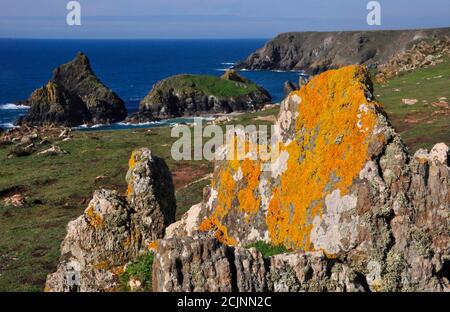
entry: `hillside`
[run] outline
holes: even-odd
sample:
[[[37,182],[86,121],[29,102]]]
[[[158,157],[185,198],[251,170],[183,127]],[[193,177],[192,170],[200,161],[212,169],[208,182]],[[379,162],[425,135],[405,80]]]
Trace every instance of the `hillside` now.
[[[299,32],[283,33],[266,43],[264,47],[251,54],[247,59],[238,63],[235,67],[255,70],[303,70],[313,74],[329,69],[357,63],[369,65],[386,63],[396,54],[409,48],[414,41],[435,38],[450,38],[450,27],[440,29],[414,30],[382,31],[362,31],[340,32]]]
[[[384,107],[393,125],[400,134],[412,153],[421,148],[431,148],[436,142],[445,142],[448,146],[450,143],[450,108],[449,104],[450,94],[450,59],[446,59],[444,62],[433,67],[422,69],[417,69],[411,72],[405,73],[382,84],[375,84],[375,95],[380,102],[384,104]]]
[[[187,74],[172,76],[155,84],[150,92],[140,103],[140,115],[145,116],[151,115],[156,118],[166,118],[196,115],[206,113],[228,113],[238,111],[251,111],[261,107],[265,104],[271,102],[271,97],[267,91],[241,76],[233,70],[226,72],[222,77],[218,77],[203,75],[193,75]]]

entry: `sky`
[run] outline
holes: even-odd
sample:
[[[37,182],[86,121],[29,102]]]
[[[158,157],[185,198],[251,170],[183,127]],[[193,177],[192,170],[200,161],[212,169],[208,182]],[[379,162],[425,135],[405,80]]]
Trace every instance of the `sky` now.
[[[69,12],[65,7],[70,0],[0,0],[0,38],[43,38],[92,39],[180,39],[203,38],[270,38],[279,33],[293,31],[326,31],[375,29],[400,29],[442,27],[450,26],[450,0],[380,0],[382,22],[381,26],[369,26],[366,21],[368,11],[366,7],[369,0],[146,0],[78,0],[81,6],[81,26],[67,26],[66,17]]]

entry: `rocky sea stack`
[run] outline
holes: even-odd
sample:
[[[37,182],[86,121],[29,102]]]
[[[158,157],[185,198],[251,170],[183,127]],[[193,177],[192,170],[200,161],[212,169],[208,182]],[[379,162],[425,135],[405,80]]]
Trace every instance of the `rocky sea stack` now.
[[[271,97],[267,91],[247,79],[243,77],[233,70],[226,72],[221,78],[217,77],[202,75],[189,75],[187,74],[174,76],[156,83],[148,95],[140,102],[140,116],[159,118],[171,118],[185,116],[194,116],[207,113],[228,113],[238,111],[251,111],[256,110],[264,106],[264,104],[271,102]]]
[[[83,124],[95,124],[112,123],[120,121],[126,118],[127,112],[123,101],[114,92],[109,89],[97,78],[92,69],[89,61],[86,55],[82,53],[78,53],[74,60],[55,69],[51,80],[44,86],[34,91],[27,100],[20,102],[20,104],[30,106],[28,113],[17,121],[17,125],[23,125],[38,126],[51,124],[67,126],[77,126]]]
[[[247,59],[237,64],[235,68],[244,68],[254,70],[304,70],[311,74],[315,74],[327,70],[357,63],[366,65],[387,63],[395,55],[410,48],[416,43],[432,39],[437,40],[448,40],[450,36],[450,28],[443,28],[439,29],[380,31],[323,32],[301,32],[283,33],[266,43],[264,47],[251,54]]]

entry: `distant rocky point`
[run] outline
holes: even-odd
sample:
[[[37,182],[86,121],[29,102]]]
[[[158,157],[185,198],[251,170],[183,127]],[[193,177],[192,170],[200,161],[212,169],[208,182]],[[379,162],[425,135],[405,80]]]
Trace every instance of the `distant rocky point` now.
[[[417,42],[432,39],[450,39],[450,28],[442,28],[440,29],[409,30],[358,31],[344,32],[298,32],[284,33],[271,40],[262,48],[253,53],[245,60],[238,63],[235,67],[256,70],[304,70],[312,75],[327,70],[353,64],[362,64],[367,65],[387,63],[394,55],[407,49]]]
[[[15,124],[20,125],[38,126],[51,124],[67,126],[76,126],[84,124],[97,124],[112,123],[120,121],[126,118],[127,112],[123,101],[112,91],[103,84],[96,76],[91,68],[90,63],[86,55],[82,53],[78,53],[74,60],[55,69],[51,80],[44,86],[34,91],[27,100],[20,102],[20,104],[31,106],[26,115],[20,118]]]
[[[150,92],[140,103],[140,112],[130,119],[160,119],[187,116],[194,116],[207,113],[228,113],[238,111],[253,111],[261,108],[267,103],[271,102],[272,98],[266,90],[258,86],[249,80],[243,77],[233,70],[229,70],[221,77],[217,77],[202,75],[194,75],[186,74],[173,76],[163,80],[155,84]]]

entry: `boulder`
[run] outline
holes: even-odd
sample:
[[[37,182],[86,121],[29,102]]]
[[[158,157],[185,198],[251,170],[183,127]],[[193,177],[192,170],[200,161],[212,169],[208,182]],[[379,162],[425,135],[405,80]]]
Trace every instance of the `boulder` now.
[[[30,106],[30,108],[26,115],[21,118],[15,123],[19,125],[40,125],[52,124],[68,126],[75,126],[87,123],[93,124],[110,123],[121,121],[127,116],[127,112],[124,103],[114,92],[109,89],[97,78],[92,70],[87,56],[82,53],[78,53],[74,60],[61,66],[54,70],[52,79],[43,87],[34,91],[28,99],[19,103]]]
[[[130,159],[130,168],[127,175],[127,180],[129,184],[127,196],[121,196],[114,191],[104,190],[96,191],[84,214],[75,220],[70,222],[67,227],[67,234],[61,245],[61,257],[56,272],[48,276],[46,284],[46,291],[59,292],[84,291],[110,291],[117,290],[120,274],[124,272],[124,268],[127,263],[134,260],[140,255],[148,252],[149,244],[155,239],[163,237],[165,228],[170,223],[174,222],[176,205],[173,190],[172,177],[164,161],[153,155],[149,149],[141,149],[134,152]]]
[[[277,157],[268,162],[252,159],[251,148],[256,143],[247,139],[242,142],[247,147],[241,159],[218,161],[215,168],[209,199],[205,201],[206,218],[198,228],[208,231],[224,244],[232,246],[245,246],[260,240],[275,245],[282,245],[288,249],[306,252],[322,252],[330,259],[338,259],[366,278],[370,290],[396,291],[419,290],[449,290],[448,270],[450,255],[450,244],[448,223],[450,210],[449,196],[450,172],[448,165],[448,149],[445,144],[438,144],[430,153],[423,151],[414,157],[410,156],[400,137],[390,125],[379,103],[374,101],[370,80],[365,67],[351,66],[336,70],[332,70],[315,77],[300,90],[294,92],[282,103],[278,120],[280,151]],[[240,141],[237,135],[233,144]]]

